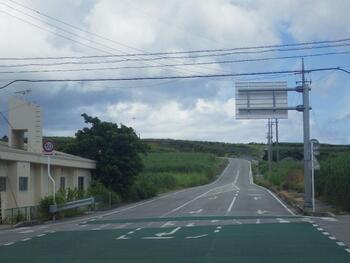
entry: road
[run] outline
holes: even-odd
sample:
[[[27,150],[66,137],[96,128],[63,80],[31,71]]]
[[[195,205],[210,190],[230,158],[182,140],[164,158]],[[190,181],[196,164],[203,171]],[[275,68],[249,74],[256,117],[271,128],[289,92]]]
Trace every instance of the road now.
[[[25,228],[12,229],[0,232],[0,262],[350,262],[350,250],[344,242],[336,238],[319,224],[335,220],[304,217],[296,215],[271,192],[253,183],[249,161],[238,159],[229,159],[229,164],[217,180],[210,184],[165,194],[149,200],[128,205],[106,212],[96,213],[75,219]]]

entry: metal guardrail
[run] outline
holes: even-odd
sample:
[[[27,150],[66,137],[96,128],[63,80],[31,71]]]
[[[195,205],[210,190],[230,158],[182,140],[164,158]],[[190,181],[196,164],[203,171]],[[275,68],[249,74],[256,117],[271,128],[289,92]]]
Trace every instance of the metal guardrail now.
[[[73,201],[58,205],[50,205],[49,208],[49,212],[52,213],[56,213],[62,211],[86,206],[91,205],[93,206],[95,203],[95,198],[93,197],[89,197],[91,198],[82,199]]]

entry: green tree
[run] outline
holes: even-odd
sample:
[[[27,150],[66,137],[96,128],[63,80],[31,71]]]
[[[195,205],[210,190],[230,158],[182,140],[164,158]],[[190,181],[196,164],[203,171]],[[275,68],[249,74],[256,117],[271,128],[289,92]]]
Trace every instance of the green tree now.
[[[102,121],[96,117],[91,117],[84,113],[82,116],[89,126],[77,131],[76,135],[76,139],[67,146],[67,152],[97,161],[97,168],[93,175],[94,179],[103,183],[106,187],[110,188],[119,193],[124,197],[128,196],[128,191],[132,185],[136,176],[143,170],[143,164],[140,154],[146,154],[148,147],[142,143],[132,128],[122,125],[118,126],[116,123]]]

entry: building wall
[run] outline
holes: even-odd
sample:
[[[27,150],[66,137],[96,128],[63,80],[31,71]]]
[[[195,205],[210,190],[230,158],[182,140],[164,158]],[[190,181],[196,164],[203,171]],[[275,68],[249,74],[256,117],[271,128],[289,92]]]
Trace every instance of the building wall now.
[[[7,178],[6,183],[6,191],[1,194],[1,206],[2,210],[12,208],[38,205],[41,199],[46,196],[52,194],[53,186],[47,175],[47,165],[24,162],[13,162],[0,160],[0,176],[3,176]],[[88,169],[84,169],[71,167],[71,168],[59,166],[51,166],[51,175],[54,179],[56,183],[56,193],[60,188],[60,178],[65,177],[65,188],[78,188],[78,177],[84,177],[84,190],[87,190],[91,181],[91,171]],[[19,191],[19,177],[28,177],[28,191]]]

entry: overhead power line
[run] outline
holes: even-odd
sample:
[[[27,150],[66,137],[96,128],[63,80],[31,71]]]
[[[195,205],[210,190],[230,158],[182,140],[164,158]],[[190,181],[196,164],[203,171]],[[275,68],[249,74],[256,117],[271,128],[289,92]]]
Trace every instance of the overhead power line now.
[[[350,51],[343,51],[341,52],[332,52],[313,54],[302,54],[290,56],[272,57],[249,59],[234,60],[214,61],[203,62],[183,63],[167,64],[144,66],[131,66],[109,67],[86,68],[64,69],[46,69],[28,70],[6,71],[0,71],[0,74],[15,74],[36,73],[62,72],[71,72],[94,71],[116,70],[129,69],[141,69],[148,68],[171,67],[204,65],[227,64],[239,63],[250,62],[262,62],[274,60],[293,59],[298,58],[317,57],[335,55],[341,55],[350,54]],[[45,64],[40,64],[43,66],[48,66]],[[109,63],[107,60],[105,63]],[[0,68],[5,66],[0,66]]]
[[[284,74],[299,74],[302,72],[299,70],[285,70],[283,71],[277,71],[255,72],[240,73],[218,74],[194,75],[186,75],[168,76],[146,77],[136,77],[114,78],[91,78],[83,79],[85,78],[77,79],[17,79],[10,82],[5,85],[1,86],[0,85],[0,89],[4,89],[12,84],[20,82],[36,83],[51,82],[92,82],[115,81],[133,81],[150,80],[183,79],[208,78],[222,78],[226,77],[247,76],[265,75]],[[350,73],[350,72],[346,70],[339,67],[330,67],[326,68],[319,68],[306,70],[303,72],[308,73],[320,71],[340,70],[345,72]]]
[[[349,47],[350,43],[345,43],[341,44],[322,45],[314,46],[310,46],[290,48],[274,48],[262,50],[242,51],[226,52],[222,53],[206,54],[202,54],[185,56],[181,55],[156,57],[146,57],[152,55],[158,55],[157,53],[141,54],[132,54],[124,55],[126,54],[116,55],[102,55],[80,56],[69,56],[35,57],[0,57],[0,60],[47,60],[70,59],[84,59],[103,58],[124,57],[147,56],[144,58],[135,58],[123,59],[113,62],[119,62],[142,61],[149,61],[171,59],[188,59],[210,57],[214,57],[234,55],[255,54],[261,54],[271,52],[282,52],[295,51],[306,50],[321,49],[343,47]]]

